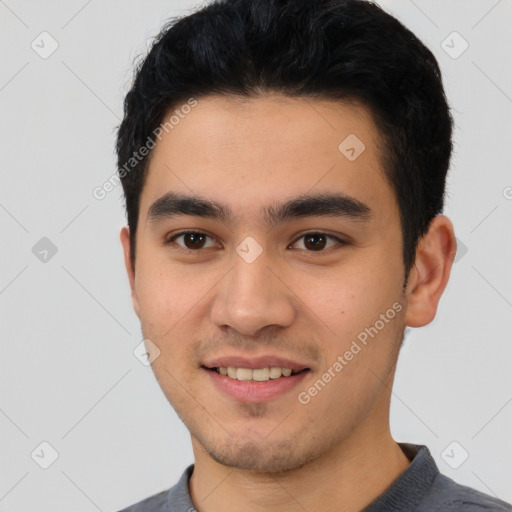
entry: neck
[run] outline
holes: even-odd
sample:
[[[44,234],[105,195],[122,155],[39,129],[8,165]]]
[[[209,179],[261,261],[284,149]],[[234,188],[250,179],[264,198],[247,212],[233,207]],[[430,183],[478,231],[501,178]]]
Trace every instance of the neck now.
[[[203,512],[227,512],[243,510],[249,512],[259,512],[278,509],[314,512],[318,511],[327,512],[333,511],[358,512],[383,493],[408,466],[409,461],[391,435],[388,424],[379,430],[369,422],[339,445],[306,465],[287,472],[275,474],[263,474],[224,466],[212,460],[193,437],[195,461],[194,469],[189,485],[192,501]]]

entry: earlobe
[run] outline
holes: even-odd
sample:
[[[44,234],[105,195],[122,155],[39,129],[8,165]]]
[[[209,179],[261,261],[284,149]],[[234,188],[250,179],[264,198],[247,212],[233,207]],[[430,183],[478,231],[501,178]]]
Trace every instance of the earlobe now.
[[[133,265],[131,260],[130,231],[128,226],[124,226],[121,230],[120,234],[120,238],[123,249],[125,267],[126,269],[129,281],[133,306],[134,310],[140,319],[140,309],[137,295],[136,291],[135,280],[135,269]]]
[[[433,321],[437,311],[438,304],[448,282],[457,247],[452,223],[445,215],[438,215],[431,222],[428,231],[418,243],[415,262],[411,271],[406,293],[408,301],[405,319],[405,325],[412,327],[420,327],[428,324]]]

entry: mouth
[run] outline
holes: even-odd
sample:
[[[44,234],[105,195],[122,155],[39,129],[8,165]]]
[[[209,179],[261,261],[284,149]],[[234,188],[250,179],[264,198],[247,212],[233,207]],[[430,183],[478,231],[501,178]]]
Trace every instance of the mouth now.
[[[203,366],[204,369],[218,373],[220,375],[225,376],[233,380],[248,382],[266,382],[272,380],[287,378],[309,371],[309,368],[305,368],[297,370],[285,367],[281,367],[275,366],[259,368],[231,367],[233,366],[226,367],[222,366],[208,368],[210,367]]]
[[[254,403],[261,403],[284,397],[304,380],[313,369],[290,361],[272,359],[271,362],[267,357],[266,362],[256,360],[250,361],[230,358],[229,362],[225,359],[218,362],[202,365],[201,369],[205,371],[214,387],[222,396],[233,399],[237,402]],[[276,365],[279,360],[281,366]]]

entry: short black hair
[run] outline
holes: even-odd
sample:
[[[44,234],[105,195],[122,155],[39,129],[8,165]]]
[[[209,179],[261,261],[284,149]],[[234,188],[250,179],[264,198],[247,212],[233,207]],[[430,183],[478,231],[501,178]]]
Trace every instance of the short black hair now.
[[[403,242],[404,287],[413,264],[419,239],[427,232],[430,222],[443,209],[446,177],[452,150],[452,119],[443,88],[441,73],[434,55],[416,36],[395,18],[368,0],[226,0],[211,3],[194,12],[167,22],[145,58],[136,66],[134,82],[124,101],[124,117],[118,129],[117,142],[118,168],[124,192],[130,236],[132,263],[135,263],[136,234],[140,199],[151,154],[133,161],[132,169],[126,165],[137,151],[146,144],[170,110],[190,100],[215,94],[254,97],[269,93],[280,93],[290,97],[356,101],[368,107],[383,141],[381,154],[384,173],[394,192],[399,207]]]

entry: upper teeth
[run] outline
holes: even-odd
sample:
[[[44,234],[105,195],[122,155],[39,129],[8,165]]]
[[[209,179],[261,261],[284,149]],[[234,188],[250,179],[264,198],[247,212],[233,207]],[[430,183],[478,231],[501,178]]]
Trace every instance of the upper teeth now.
[[[282,376],[288,377],[292,374],[292,370],[290,368],[270,367],[255,369],[228,367],[220,367],[215,369],[219,374],[225,375],[233,379],[245,381],[253,380],[258,381],[267,381],[270,379],[280,378]]]

